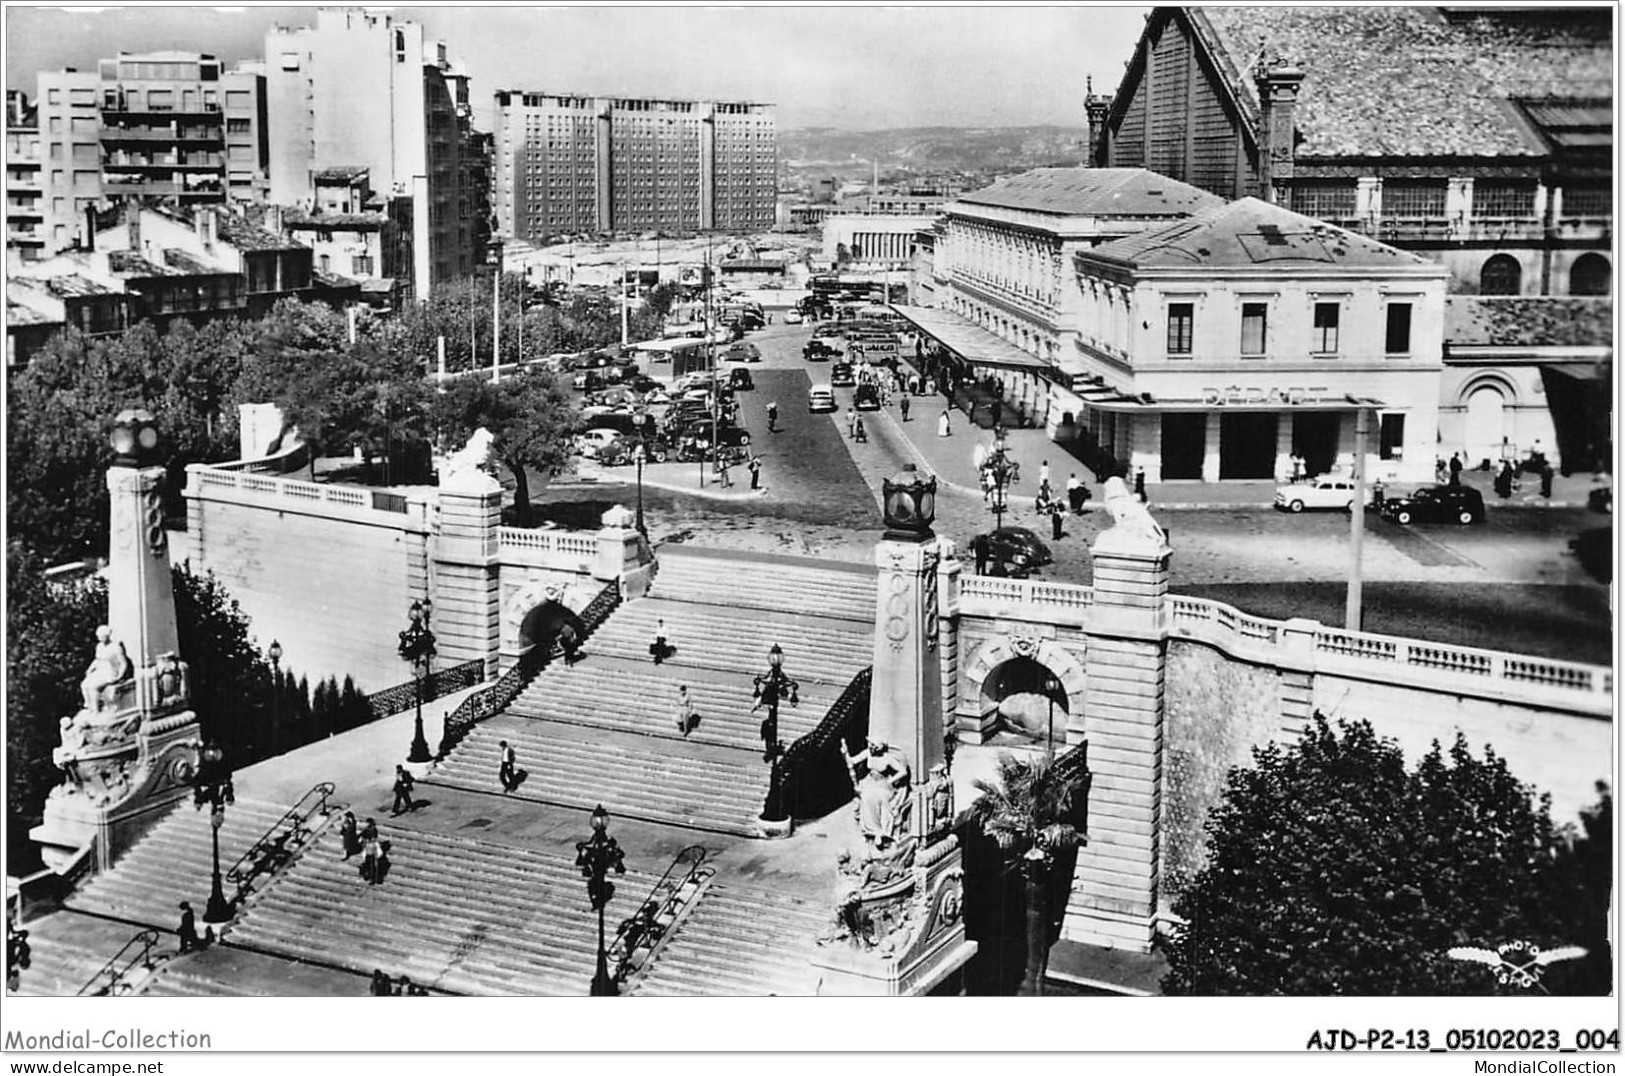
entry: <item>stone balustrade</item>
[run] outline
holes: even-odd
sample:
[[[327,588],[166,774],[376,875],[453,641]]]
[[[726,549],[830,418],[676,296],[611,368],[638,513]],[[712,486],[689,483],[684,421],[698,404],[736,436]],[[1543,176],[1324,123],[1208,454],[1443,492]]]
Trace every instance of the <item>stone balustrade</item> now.
[[[188,498],[272,507],[283,510],[416,530],[428,527],[428,507],[434,495],[415,495],[348,485],[316,483],[196,464],[188,466]]]

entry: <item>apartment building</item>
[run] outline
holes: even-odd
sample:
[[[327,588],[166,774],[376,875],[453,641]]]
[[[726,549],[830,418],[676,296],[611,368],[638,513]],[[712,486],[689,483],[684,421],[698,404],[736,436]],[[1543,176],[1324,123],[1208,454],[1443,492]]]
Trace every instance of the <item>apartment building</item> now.
[[[334,169],[365,168],[373,189],[387,198],[404,199],[411,205],[396,215],[411,222],[410,293],[425,299],[430,286],[467,275],[484,262],[485,192],[469,182],[478,175],[479,136],[473,131],[466,73],[451,58],[445,43],[426,38],[422,25],[381,12],[352,9],[321,9],[313,26],[276,27],[265,37],[265,66],[269,122],[270,201],[306,210],[314,207],[318,176]]]
[[[562,235],[659,230],[678,233],[763,230],[773,226],[776,208],[777,138],[773,105],[644,98],[607,98],[524,91],[498,91],[494,155],[495,225],[502,234],[532,241]]]
[[[126,197],[171,199],[182,204],[264,201],[268,186],[264,82],[258,64],[243,64],[229,71],[213,55],[187,52],[136,53],[101,60],[95,73],[71,70],[43,73],[38,77],[44,253],[52,253],[86,241],[94,226],[86,211],[102,209]]]
[[[7,91],[6,168],[6,237],[7,267],[12,269],[42,257],[46,241],[45,202],[41,172],[41,153],[37,110],[22,91]]]

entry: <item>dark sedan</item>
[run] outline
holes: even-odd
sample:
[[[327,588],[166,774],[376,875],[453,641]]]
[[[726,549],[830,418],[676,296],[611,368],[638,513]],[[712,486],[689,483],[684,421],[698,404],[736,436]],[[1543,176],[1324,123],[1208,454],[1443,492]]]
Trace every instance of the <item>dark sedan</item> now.
[[[830,384],[835,387],[852,387],[855,383],[855,377],[851,363],[838,362],[832,366],[830,374]]]
[[[1465,486],[1435,486],[1418,489],[1407,497],[1388,498],[1383,501],[1381,515],[1402,525],[1408,525],[1414,522],[1453,522],[1464,525],[1482,522],[1485,512],[1482,497],[1478,490]]]
[[[881,396],[877,386],[866,383],[857,386],[854,392],[853,405],[856,410],[865,411],[872,411],[881,409]]]
[[[819,340],[812,340],[803,348],[804,358],[808,361],[825,361],[841,354],[840,349],[828,345]]]
[[[1022,578],[1039,568],[1053,564],[1053,558],[1047,546],[1028,528],[1011,526],[978,535],[972,540],[972,550],[978,564],[989,575]]]

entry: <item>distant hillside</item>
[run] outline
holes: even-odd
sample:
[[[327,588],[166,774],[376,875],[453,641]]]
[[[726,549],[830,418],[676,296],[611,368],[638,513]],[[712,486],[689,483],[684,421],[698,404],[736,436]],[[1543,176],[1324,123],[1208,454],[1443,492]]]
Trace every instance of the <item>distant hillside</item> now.
[[[830,128],[789,129],[779,131],[780,158],[793,171],[851,174],[870,172],[870,161],[878,160],[882,171],[941,172],[999,172],[1051,165],[1082,165],[1087,129],[1054,126],[979,128],[932,127],[891,129],[876,131],[847,131]]]

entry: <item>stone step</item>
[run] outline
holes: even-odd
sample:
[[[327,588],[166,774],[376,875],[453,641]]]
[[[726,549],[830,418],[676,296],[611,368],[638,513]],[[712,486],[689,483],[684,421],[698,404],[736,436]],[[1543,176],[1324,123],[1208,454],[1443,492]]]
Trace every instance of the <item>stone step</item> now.
[[[18,995],[40,997],[72,997],[114,957],[139,930],[131,925],[63,909],[21,925],[28,933],[31,952],[30,968],[19,973]],[[160,941],[163,953],[174,952],[173,941],[166,939]]]
[[[590,809],[600,803],[617,815],[716,831],[753,835],[768,786],[768,768],[750,753],[704,744],[602,731],[589,741],[581,728],[507,715],[483,723],[426,779],[430,783],[498,794],[498,741],[506,738],[515,749],[520,767],[530,776],[510,797]]]
[[[637,983],[635,994],[653,996],[792,996],[813,994],[818,976],[812,964],[815,937],[825,929],[831,913],[820,905],[783,894],[714,882],[707,890],[704,898],[679,924],[654,962]]]
[[[724,560],[664,556],[651,589],[651,596],[714,605],[773,610],[815,610],[824,616],[873,621],[877,580],[872,575],[738,559]]]

